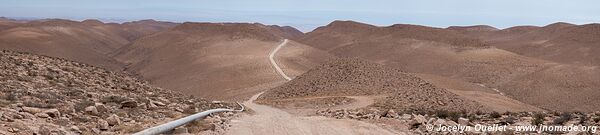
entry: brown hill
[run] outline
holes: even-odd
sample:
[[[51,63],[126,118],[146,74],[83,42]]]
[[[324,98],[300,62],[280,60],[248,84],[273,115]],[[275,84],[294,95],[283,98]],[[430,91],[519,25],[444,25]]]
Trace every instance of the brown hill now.
[[[122,64],[110,58],[110,54],[117,49],[144,35],[150,34],[157,31],[144,30],[145,27],[151,27],[144,24],[118,25],[120,24],[105,24],[96,20],[88,20],[81,22],[57,19],[47,19],[45,20],[37,20],[27,22],[6,30],[0,31],[0,49],[35,53],[50,56],[64,58],[102,67],[107,69],[118,70],[122,68]],[[165,29],[169,27],[153,27],[155,29]]]
[[[566,23],[555,23],[542,27],[524,26],[511,28],[487,34],[473,33],[473,35],[481,34],[486,36],[478,36],[480,39],[488,41],[489,44],[521,55],[553,61],[562,63],[592,66],[597,66],[600,62],[600,56],[593,54],[598,54],[600,50],[597,49],[598,43],[598,29],[600,25],[598,24],[575,25]]]
[[[20,21],[4,17],[0,17],[0,31],[8,29],[16,26],[20,24],[20,23],[24,23],[24,21]]]
[[[598,94],[592,91],[580,91],[580,88],[595,89],[596,82],[584,82],[577,89],[569,85],[557,85],[552,81],[537,81],[537,86],[525,85],[516,81],[524,78],[542,80],[560,79],[565,80],[578,80],[582,78],[594,78],[595,70],[584,70],[590,67],[568,68],[560,70],[550,70],[553,66],[560,65],[571,67],[573,66],[524,56],[508,51],[487,46],[488,42],[495,42],[501,40],[508,41],[515,37],[508,38],[504,37],[483,42],[483,46],[478,46],[482,42],[469,39],[457,39],[452,41],[466,41],[457,43],[447,42],[449,38],[428,37],[419,37],[427,34],[414,34],[419,36],[397,36],[393,34],[381,34],[394,32],[372,30],[376,29],[393,29],[389,27],[369,27],[369,30],[345,30],[342,26],[329,28],[324,27],[309,33],[300,42],[319,48],[323,48],[330,53],[342,57],[357,57],[409,72],[435,76],[460,81],[455,84],[480,85],[484,86],[474,90],[480,91],[495,90],[502,94],[528,104],[532,104],[552,110],[574,110],[593,111],[598,110],[582,106],[573,106],[563,103],[568,102],[580,103],[585,102]],[[421,33],[432,32],[431,36],[445,35],[452,33],[449,37],[457,38],[466,36],[457,32],[448,32],[441,30],[435,29],[433,30],[414,30],[414,33],[423,32]],[[566,95],[579,98],[570,98],[566,99],[551,93],[551,91],[564,91]],[[538,99],[554,99],[543,103],[526,99],[532,96]],[[513,28],[509,31],[533,29],[539,29],[536,27],[524,27],[520,28]],[[581,76],[571,76],[572,72],[590,72]],[[369,25],[355,23],[357,24],[347,24],[348,29],[352,28],[356,25],[365,26]],[[555,76],[539,75],[540,73],[555,74]],[[475,94],[468,99],[478,99]],[[584,92],[587,94],[574,94],[578,92]],[[540,76],[549,78],[535,78]],[[447,34],[434,34],[439,32]],[[416,27],[425,29],[428,27]],[[408,31],[400,29],[399,31]],[[332,45],[340,45],[335,47]]]
[[[304,34],[304,33],[292,27],[288,26],[282,26],[274,25],[270,25],[271,29],[279,35],[281,35],[283,37],[290,39],[296,39],[301,38]]]
[[[48,134],[52,133],[61,134],[130,134],[152,126],[156,123],[161,123],[185,116],[197,111],[226,107],[236,107],[230,103],[216,104],[207,100],[151,86],[147,83],[136,79],[125,74],[113,72],[83,64],[61,59],[7,51],[0,51],[0,115],[0,121],[3,125],[0,129],[0,134]],[[173,110],[187,110],[182,112]]]
[[[459,96],[438,87],[411,74],[405,73],[397,69],[389,68],[373,63],[357,59],[334,59],[327,63],[314,68],[285,84],[270,90],[263,94],[259,99],[262,102],[267,102],[271,100],[276,100],[300,98],[330,97],[359,96],[383,96],[387,98],[374,104],[375,107],[387,109],[394,109],[406,111],[423,111],[446,110],[460,111],[463,110],[487,110],[478,103],[473,101],[463,99]]]
[[[455,31],[431,27],[403,24],[398,24],[386,27],[378,27],[371,25],[349,21],[335,21],[326,26],[320,27],[306,34],[308,35],[299,40],[306,44],[315,46],[314,47],[328,51],[343,47],[357,41],[366,41],[364,40],[376,41],[390,39],[412,39],[432,41],[444,43],[456,46],[483,47],[487,45],[483,42],[478,39],[472,38]]]
[[[451,26],[445,29],[461,31],[465,31],[470,32],[475,31],[479,32],[492,31],[496,31],[500,30],[496,28],[488,25],[476,25],[472,26]]]
[[[221,99],[242,99],[258,93],[261,89],[247,89],[254,86],[270,84],[276,82],[283,81],[272,67],[268,58],[269,52],[282,42],[285,37],[271,27],[260,24],[234,23],[184,23],[170,30],[144,37],[130,45],[120,49],[115,58],[129,65],[127,70],[138,74],[156,85],[181,91],[192,94]],[[307,54],[288,53],[292,55],[321,56],[320,51],[311,51],[312,48],[297,43],[293,43],[298,52],[307,52]],[[312,57],[297,57],[301,59],[290,59],[292,63],[296,63],[300,65],[309,64],[314,61]],[[300,72],[307,69],[288,69]],[[290,66],[289,68],[303,68],[299,66]],[[282,51],[286,50],[287,46],[282,48]]]

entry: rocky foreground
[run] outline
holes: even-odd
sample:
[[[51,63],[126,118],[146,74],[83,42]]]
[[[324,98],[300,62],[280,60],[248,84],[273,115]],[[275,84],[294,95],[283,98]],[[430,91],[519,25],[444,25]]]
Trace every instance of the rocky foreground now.
[[[446,111],[441,110],[439,111],[421,112],[417,113],[397,112],[393,110],[381,111],[374,108],[364,109],[325,109],[317,110],[316,114],[318,115],[340,119],[351,119],[367,121],[378,123],[395,123],[394,127],[400,127],[400,130],[408,130],[415,134],[507,134],[575,134],[579,135],[598,134],[600,131],[597,129],[600,125],[600,112],[591,113],[573,112],[506,112],[502,113],[492,112],[491,113],[479,112],[470,113],[465,111],[460,112]],[[474,130],[461,132],[459,131],[438,131],[427,129],[427,126],[432,126],[438,128],[441,126],[449,127],[464,126],[472,129],[484,127],[505,126],[507,127],[505,131],[500,130],[490,131],[476,131]],[[543,131],[539,130],[539,126],[556,127],[581,126],[590,127],[595,127],[595,129],[590,129],[587,131],[551,131],[547,130]],[[528,127],[537,126],[538,130],[527,131],[517,131],[516,126]]]
[[[39,134],[43,135],[54,134],[128,134],[142,130],[149,127],[204,110],[215,108],[233,108],[238,106],[234,104],[211,101],[151,86],[147,83],[125,74],[112,72],[87,65],[56,58],[6,51],[1,51],[0,59],[0,134]],[[232,116],[231,112],[220,116],[214,116],[206,122],[198,121],[178,129],[178,131],[195,133],[206,130],[218,130],[225,120],[222,116]]]

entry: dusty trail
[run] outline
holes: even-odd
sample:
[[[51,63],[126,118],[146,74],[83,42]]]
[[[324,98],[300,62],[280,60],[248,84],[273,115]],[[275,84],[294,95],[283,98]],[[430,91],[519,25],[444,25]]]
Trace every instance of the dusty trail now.
[[[285,39],[282,43],[277,46],[274,50],[270,52],[269,57],[270,62],[272,65],[281,76],[285,79],[289,81],[289,80],[293,80],[288,76],[286,75],[280,67],[279,67],[274,59],[275,54],[282,48],[280,47],[282,47],[288,43],[288,39]]]
[[[270,106],[256,104],[254,101],[263,93],[260,93],[255,95],[243,104],[255,111],[255,114],[242,117],[231,121],[232,126],[226,134],[231,135],[237,135],[241,134],[250,135],[324,135],[341,134],[345,135],[360,134],[386,135],[401,134],[401,133],[394,132],[369,123],[359,121],[342,119],[335,119],[319,116],[312,116],[308,117],[302,116],[294,116],[282,110],[270,107]]]
[[[262,92],[253,96],[247,101],[243,103],[246,107],[252,109],[255,114],[251,115],[246,115],[236,118],[231,121],[231,128],[224,134],[231,135],[237,135],[241,134],[248,135],[323,135],[342,134],[346,135],[359,134],[388,135],[399,134],[403,133],[394,132],[366,122],[352,120],[336,119],[318,116],[296,116],[279,109],[264,105],[260,105],[253,102],[264,92]],[[272,56],[284,45],[287,43],[287,39],[270,54],[270,59],[273,65],[282,77],[288,80],[292,78],[287,77],[275,62]]]

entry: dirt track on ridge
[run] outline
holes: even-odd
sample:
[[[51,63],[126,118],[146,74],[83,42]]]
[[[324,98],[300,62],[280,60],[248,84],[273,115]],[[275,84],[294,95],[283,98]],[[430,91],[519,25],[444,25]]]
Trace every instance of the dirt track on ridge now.
[[[233,119],[231,122],[232,127],[224,134],[238,135],[236,134],[257,135],[268,135],[272,134],[283,135],[308,135],[315,134],[313,135],[350,134],[374,134],[381,135],[404,134],[401,133],[382,128],[376,125],[360,121],[352,120],[327,118],[320,116],[296,116],[282,110],[268,106],[257,104],[253,102],[264,92],[262,92],[255,95],[247,101],[243,103],[246,107],[253,110],[255,114],[249,115],[244,115],[238,118]],[[285,41],[277,47],[271,54],[274,54],[287,42]],[[273,66],[278,70],[278,66],[273,62]],[[283,72],[279,72],[283,77],[287,79]]]

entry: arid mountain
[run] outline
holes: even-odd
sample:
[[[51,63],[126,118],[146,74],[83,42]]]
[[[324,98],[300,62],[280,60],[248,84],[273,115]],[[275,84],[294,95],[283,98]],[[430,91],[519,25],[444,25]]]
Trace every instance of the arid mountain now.
[[[480,110],[484,111],[487,109],[478,103],[470,100],[466,100],[457,95],[436,86],[414,75],[406,73],[396,69],[386,67],[373,63],[357,59],[334,59],[329,62],[314,68],[285,84],[268,91],[259,98],[263,102],[304,98],[310,100],[319,97],[335,97],[358,96],[381,96],[385,98],[377,102],[372,106],[385,109],[394,109],[404,111],[422,111],[451,110],[456,111],[467,110],[471,111]]]
[[[14,27],[22,23],[25,23],[25,21],[21,21],[8,18],[4,17],[0,17],[0,31]]]
[[[477,25],[473,26],[451,26],[445,29],[461,31],[474,32],[479,32],[492,31],[496,31],[500,30],[496,28],[488,25]]]
[[[105,23],[95,20],[86,20],[81,22],[57,19],[47,19],[43,20],[36,20],[25,23],[18,24],[8,29],[0,31],[0,49],[35,53],[50,56],[64,58],[109,69],[116,70],[121,69],[123,65],[110,57],[110,53],[121,47],[142,36],[154,33],[164,29],[170,28],[173,24],[169,23],[148,21],[136,22],[122,24],[109,23]]]
[[[122,73],[112,72],[91,66],[62,59],[8,51],[2,50],[0,54],[0,115],[0,134],[130,134],[152,126],[157,123],[162,123],[200,111],[216,108],[231,107],[238,106],[230,103],[213,103],[207,100],[152,86],[145,82]],[[195,131],[201,130],[201,126],[195,125],[187,129]]]
[[[349,21],[335,21],[326,26],[320,27],[309,33],[298,41],[310,45],[323,50],[330,51],[350,45],[357,41],[363,41],[367,40],[372,41],[385,41],[388,39],[412,39],[438,42],[448,44],[454,46],[458,46],[481,47],[487,45],[478,39],[472,38],[455,31],[437,28],[423,26],[403,24],[398,24],[386,27],[377,27],[372,25]]]
[[[247,90],[246,88],[270,83],[284,81],[273,69],[268,57],[269,53],[288,36],[281,29],[259,24],[235,23],[184,23],[170,30],[144,37],[130,45],[124,47],[119,50],[115,58],[129,65],[127,70],[137,74],[159,86],[177,90],[192,94],[221,99],[244,99],[260,91],[258,90]],[[311,64],[320,59],[311,56],[325,56],[324,52],[316,51],[312,48],[296,43],[290,43],[296,52],[307,52],[305,53],[285,53],[289,55],[305,56],[304,58],[298,57],[291,59],[289,63],[296,63],[290,66],[288,70],[296,70],[300,72],[309,68],[297,65]],[[281,50],[287,50],[286,45]]]
[[[301,38],[304,34],[304,33],[292,27],[288,26],[282,26],[274,25],[270,25],[271,29],[273,29],[274,32],[283,37],[290,39],[296,39]]]
[[[431,28],[422,26],[400,25],[395,25],[387,27],[377,27],[361,23],[336,21],[307,34],[300,42],[318,48],[325,50],[332,54],[342,57],[357,57],[412,73],[431,75],[483,86],[489,89],[493,89],[509,97],[517,99],[525,103],[552,110],[572,110],[591,111],[596,109],[582,106],[558,105],[566,102],[575,103],[584,103],[594,99],[599,93],[592,91],[585,91],[586,94],[575,94],[583,89],[594,89],[597,83],[591,82],[581,83],[577,89],[569,85],[558,85],[554,82],[549,80],[559,79],[564,80],[577,80],[581,78],[592,78],[596,72],[593,67],[565,68],[558,70],[551,70],[556,66],[573,67],[569,65],[525,56],[516,53],[496,48],[490,45],[491,40],[477,39],[477,37],[454,30]],[[539,27],[517,27],[494,32],[504,33],[508,35],[527,33],[523,32]],[[516,81],[525,78],[538,80],[536,86],[522,84]],[[579,98],[565,98],[551,93],[551,91],[564,91],[564,94]],[[543,103],[524,99],[533,97],[540,99],[550,99]],[[582,76],[572,76],[573,73],[590,73]],[[539,73],[551,73],[557,75],[547,76]],[[510,38],[499,37],[499,39],[510,41]],[[562,29],[556,25],[553,29]],[[535,78],[540,76],[549,78]]]
[[[599,34],[600,24],[595,24],[577,25],[566,23],[554,23],[543,27],[529,26],[520,26],[504,29],[499,31],[485,32],[465,32],[474,37],[477,37],[496,47],[510,51],[521,55],[553,61],[562,63],[571,64],[593,66],[598,66],[600,63],[600,56],[594,54],[600,53],[598,47],[600,44]]]

